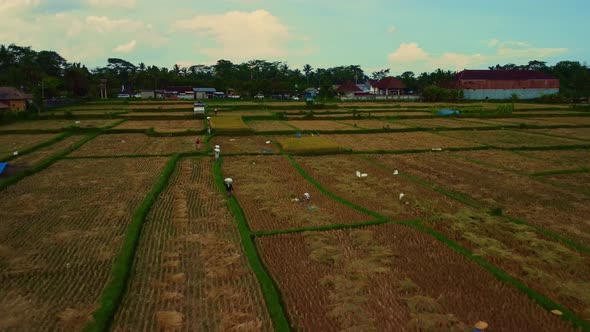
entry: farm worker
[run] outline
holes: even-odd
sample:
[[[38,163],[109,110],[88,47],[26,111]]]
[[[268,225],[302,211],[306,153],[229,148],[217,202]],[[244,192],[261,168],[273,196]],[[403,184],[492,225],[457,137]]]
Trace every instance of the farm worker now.
[[[227,194],[230,198],[232,196],[233,188],[233,187],[232,183],[225,183]]]
[[[310,194],[306,192],[306,193],[303,194],[303,203],[309,203],[311,200]]]
[[[210,133],[211,135],[211,128],[209,125],[207,129],[209,135]]]
[[[474,325],[475,329],[474,332],[484,332],[484,331],[488,326],[487,322],[479,321]]]
[[[196,148],[199,149],[200,149],[200,138],[198,137],[195,142],[196,144]]]
[[[209,127],[211,127],[211,117],[207,117],[207,122]]]
[[[214,114],[216,117],[218,113],[218,109],[214,109]]]
[[[217,148],[213,151],[215,151],[215,160],[218,161],[220,156],[220,150],[221,149]]]
[[[226,178],[224,181],[224,182],[228,196],[232,196],[233,188],[233,184],[232,186],[233,180],[230,178]]]

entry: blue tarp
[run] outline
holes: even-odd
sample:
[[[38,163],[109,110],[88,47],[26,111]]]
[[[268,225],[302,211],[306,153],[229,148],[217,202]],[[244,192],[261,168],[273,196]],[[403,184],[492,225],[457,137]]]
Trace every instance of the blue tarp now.
[[[5,163],[0,163],[0,174],[2,174],[4,170],[8,165],[8,163],[4,162]]]
[[[437,111],[438,116],[439,115],[451,115],[455,114],[459,115],[460,113],[460,111],[456,110],[444,109]]]

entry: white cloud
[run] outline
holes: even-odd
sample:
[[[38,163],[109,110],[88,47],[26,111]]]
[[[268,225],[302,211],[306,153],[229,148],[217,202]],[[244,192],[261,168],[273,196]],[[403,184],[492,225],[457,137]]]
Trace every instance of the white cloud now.
[[[103,16],[88,16],[85,21],[88,27],[100,33],[105,33],[114,31],[123,32],[127,32],[136,31],[141,29],[145,26],[142,22],[130,20],[123,19],[119,20],[113,20],[107,17]]]
[[[569,50],[565,48],[538,48],[524,42],[513,42],[515,41],[504,42],[497,39],[493,39],[485,43],[490,48],[490,52],[484,54],[478,53],[472,54],[468,54],[449,52],[438,54],[430,53],[421,48],[417,43],[402,43],[397,50],[388,55],[389,62],[392,66],[408,68],[410,67],[414,70],[423,71],[430,71],[438,68],[454,70],[457,71],[468,68],[472,69],[485,67],[499,63],[524,63],[534,59],[543,59],[565,53]]]
[[[133,40],[128,43],[119,45],[114,48],[113,47],[113,52],[120,53],[129,53],[133,51],[136,47],[137,43],[136,40]]]
[[[136,7],[137,3],[136,4],[136,0],[86,0],[86,3],[93,6],[102,7],[119,7],[131,9]]]
[[[30,7],[38,5],[40,2],[40,0],[0,0],[0,14],[4,14],[10,11],[22,11],[27,9]]]
[[[191,19],[181,20],[172,25],[173,30],[182,30],[195,31],[199,37],[210,37],[218,44],[214,47],[203,47],[198,52],[215,59],[225,58],[235,60],[243,60],[257,58],[279,58],[288,55],[285,44],[293,38],[288,27],[281,22],[279,18],[264,10],[257,10],[252,12],[245,12],[233,11],[222,14],[197,16]]]
[[[428,60],[429,56],[423,49],[419,47],[417,43],[402,43],[399,48],[388,56],[389,62],[396,64],[410,63],[418,61],[423,61]]]
[[[390,33],[395,33],[397,30],[398,29],[394,26],[390,26],[387,31]]]

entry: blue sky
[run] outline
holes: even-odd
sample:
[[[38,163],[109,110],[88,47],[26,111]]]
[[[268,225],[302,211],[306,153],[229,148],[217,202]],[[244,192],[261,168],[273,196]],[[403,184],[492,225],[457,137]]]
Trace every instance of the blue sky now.
[[[590,28],[590,1],[568,0],[557,2],[522,0],[469,1],[463,0],[365,0],[361,1],[331,0],[218,0],[214,1],[192,0],[160,1],[150,0],[0,0],[0,43],[32,46],[36,50],[46,49],[57,51],[70,61],[82,62],[90,67],[105,65],[107,57],[119,57],[137,64],[141,62],[169,67],[175,65],[212,64],[221,58],[237,62],[259,59],[288,62],[291,67],[301,68],[306,63],[323,68],[341,65],[360,64],[367,73],[382,68],[390,68],[394,75],[410,70],[418,73],[438,68],[454,70],[485,68],[498,63],[525,63],[534,58],[552,63],[562,60],[588,61],[590,53],[585,34]]]

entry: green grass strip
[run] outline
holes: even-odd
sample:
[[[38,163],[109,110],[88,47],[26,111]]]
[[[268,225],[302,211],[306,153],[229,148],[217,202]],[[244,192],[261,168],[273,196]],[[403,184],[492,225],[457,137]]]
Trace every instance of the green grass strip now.
[[[538,172],[530,174],[530,175],[534,177],[538,177],[556,175],[569,174],[586,173],[590,172],[590,168],[582,167],[581,167],[577,169],[563,170],[556,170],[550,171]]]
[[[13,155],[3,159],[4,162],[8,162],[17,158],[31,153],[42,148],[52,145],[63,140],[68,137],[72,135],[71,133],[65,133],[61,135],[59,135],[47,141],[41,143],[32,147],[24,149],[20,151],[18,151],[18,155],[15,156]]]
[[[432,221],[439,218],[433,218],[431,219],[423,219],[403,221],[398,221],[387,219],[377,219],[372,221],[355,223],[347,224],[333,224],[314,227],[305,227],[293,229],[284,230],[266,231],[260,231],[252,233],[252,237],[261,237],[277,235],[284,234],[288,234],[308,232],[318,232],[334,230],[340,230],[360,228],[365,227],[392,223],[406,225],[404,224],[421,223]]]
[[[103,290],[100,300],[100,306],[93,314],[94,320],[85,326],[85,331],[105,331],[109,329],[115,314],[123,297],[131,271],[144,221],[151,208],[159,194],[165,189],[180,157],[178,154],[169,159],[158,179],[139,207],[135,210],[125,236],[123,244],[118,254],[115,258],[111,271],[110,281]]]
[[[507,284],[516,288],[526,294],[532,300],[546,310],[550,311],[555,309],[560,310],[563,314],[562,318],[573,324],[576,328],[580,328],[584,331],[590,331],[590,323],[582,319],[569,310],[559,305],[547,297],[528,287],[520,281],[494,265],[489,263],[479,256],[475,255],[470,251],[436,231],[421,224],[416,223],[407,225],[413,227],[421,231],[429,234],[438,240],[462,255],[476,263],[488,271],[499,280]]]
[[[386,217],[380,214],[360,206],[348,201],[341,197],[336,195],[330,191],[329,191],[307,173],[300,165],[296,163],[292,156],[286,154],[285,156],[293,167],[298,171],[300,175],[304,177],[307,181],[311,183],[319,190],[331,198],[345,205],[353,208],[364,213],[373,217],[380,220],[387,219]]]
[[[278,290],[265,268],[259,256],[250,230],[243,211],[234,195],[227,199],[228,208],[237,220],[238,229],[246,257],[252,269],[256,276],[262,291],[270,318],[272,320],[275,331],[290,331],[290,325]],[[213,166],[213,172],[215,181],[219,189],[225,194],[225,189],[223,186],[223,179],[221,165],[222,157],[219,162],[215,162]]]

